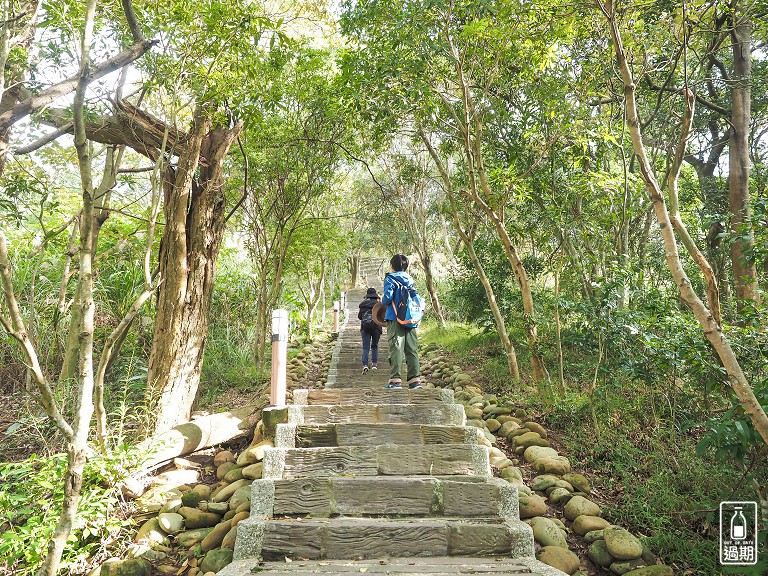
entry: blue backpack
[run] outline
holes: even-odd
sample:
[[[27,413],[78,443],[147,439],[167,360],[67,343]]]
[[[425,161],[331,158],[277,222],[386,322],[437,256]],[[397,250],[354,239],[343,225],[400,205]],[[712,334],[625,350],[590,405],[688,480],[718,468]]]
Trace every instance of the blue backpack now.
[[[395,286],[391,304],[395,312],[397,322],[402,326],[409,329],[417,328],[422,320],[423,312],[421,302],[418,295],[411,296],[409,288],[392,277],[389,277]]]

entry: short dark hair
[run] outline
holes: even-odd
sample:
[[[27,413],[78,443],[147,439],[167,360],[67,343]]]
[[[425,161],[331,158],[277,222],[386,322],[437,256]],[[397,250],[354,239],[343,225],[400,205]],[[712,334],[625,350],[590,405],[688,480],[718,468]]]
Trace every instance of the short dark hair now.
[[[405,255],[401,254],[395,254],[390,261],[390,265],[394,271],[403,271],[407,270],[409,264],[408,259]]]

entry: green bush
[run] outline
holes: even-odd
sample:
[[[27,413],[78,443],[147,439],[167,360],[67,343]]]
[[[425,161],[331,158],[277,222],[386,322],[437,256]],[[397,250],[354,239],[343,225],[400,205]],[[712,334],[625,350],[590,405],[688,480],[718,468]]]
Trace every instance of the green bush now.
[[[63,498],[63,479],[67,464],[66,454],[44,458],[34,455],[22,462],[0,464],[0,556],[8,573],[26,575],[35,573],[45,557],[48,543],[58,522]],[[62,557],[61,569],[76,573],[84,570],[87,559],[97,554],[114,541],[121,532],[131,525],[131,520],[118,515],[120,470],[124,470],[125,460],[131,457],[131,451],[124,447],[117,450],[109,457],[97,456],[90,459],[83,472],[83,487],[75,523]]]

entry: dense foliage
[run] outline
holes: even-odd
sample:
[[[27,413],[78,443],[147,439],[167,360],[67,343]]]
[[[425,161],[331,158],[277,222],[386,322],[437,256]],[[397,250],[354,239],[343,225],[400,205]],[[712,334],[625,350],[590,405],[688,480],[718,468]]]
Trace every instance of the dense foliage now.
[[[618,497],[614,516],[626,524],[653,534],[659,550],[693,573],[714,574],[710,529],[700,529],[690,555],[682,549],[705,510],[735,495],[768,503],[764,464],[767,449],[753,413],[735,393],[730,367],[712,347],[674,277],[631,130],[638,129],[674,221],[681,268],[713,315],[758,403],[768,409],[768,118],[765,2],[696,0],[679,3],[435,0],[325,3],[108,1],[88,4],[65,2],[5,2],[1,20],[0,185],[0,230],[8,248],[0,312],[5,330],[0,330],[0,562],[25,575],[39,569],[58,519],[71,440],[53,414],[70,423],[82,404],[82,373],[70,362],[80,352],[82,275],[94,281],[93,366],[102,365],[108,443],[91,441],[78,519],[66,544],[61,566],[80,574],[91,557],[114,545],[126,522],[116,515],[116,486],[129,470],[125,455],[152,427],[154,393],[148,378],[156,340],[160,265],[170,248],[160,241],[176,190],[188,224],[195,221],[220,132],[235,130],[209,210],[222,213],[221,237],[206,229],[208,253],[187,254],[175,267],[215,261],[212,289],[182,299],[208,302],[199,387],[187,392],[204,407],[226,391],[260,392],[268,378],[269,314],[277,306],[290,310],[293,341],[306,341],[331,322],[327,313],[363,257],[407,252],[436,324],[433,335],[482,368],[493,391],[526,391],[526,401],[543,412],[582,462],[605,474]],[[737,190],[733,159],[738,127],[733,104],[742,96],[734,50],[738,22],[749,22],[751,59],[747,192]],[[93,68],[135,46],[144,46],[124,69],[96,76],[78,73],[90,17],[94,32],[90,57]],[[641,122],[630,124],[610,23],[621,32]],[[92,277],[81,269],[85,218],[95,226]],[[89,142],[75,150],[70,132],[80,116]],[[691,113],[690,128],[675,180],[676,147]],[[714,303],[703,258],[711,267],[721,303]],[[206,126],[198,155],[189,152],[200,126]],[[674,542],[672,510],[686,515]],[[43,403],[39,377],[49,383],[53,399]],[[61,85],[81,74],[81,99],[72,100],[77,83]],[[21,331],[35,352],[41,374],[36,373]],[[34,100],[54,88],[62,89],[51,101]],[[520,379],[513,374],[510,352],[518,358]]]

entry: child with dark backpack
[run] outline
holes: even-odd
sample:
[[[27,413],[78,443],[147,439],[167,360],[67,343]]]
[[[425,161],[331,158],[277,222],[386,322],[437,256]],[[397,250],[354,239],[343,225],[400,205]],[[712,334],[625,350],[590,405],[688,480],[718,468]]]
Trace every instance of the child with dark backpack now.
[[[409,389],[421,388],[418,343],[416,329],[422,317],[423,307],[412,278],[406,271],[409,263],[407,257],[402,254],[397,254],[390,259],[391,272],[385,275],[382,299],[382,303],[386,308],[385,320],[387,321],[387,338],[389,354],[390,378],[385,388],[394,389],[402,388],[401,370],[404,356],[407,368],[407,381]]]
[[[358,317],[361,321],[360,331],[362,339],[362,374],[366,374],[369,369],[369,350],[370,348],[371,364],[370,369],[376,370],[378,361],[378,345],[382,332],[382,328],[374,322],[372,311],[373,307],[379,300],[379,296],[375,288],[368,288],[365,299],[359,305]]]

